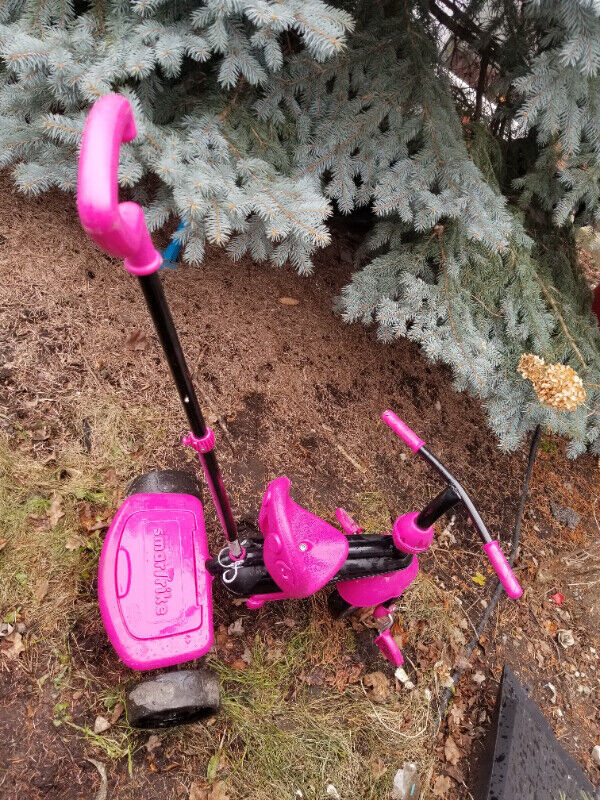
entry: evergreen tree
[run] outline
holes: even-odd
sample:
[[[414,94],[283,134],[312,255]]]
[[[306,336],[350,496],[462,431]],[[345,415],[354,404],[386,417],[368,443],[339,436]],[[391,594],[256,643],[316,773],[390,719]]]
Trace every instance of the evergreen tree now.
[[[77,149],[87,108],[99,95],[121,91],[133,104],[140,135],[122,150],[120,180],[145,207],[150,228],[157,229],[174,216],[185,222],[178,235],[187,261],[201,262],[206,241],[226,246],[235,259],[244,254],[279,265],[289,262],[303,274],[312,272],[311,254],[330,240],[326,222],[334,207],[346,215],[362,207],[373,213],[374,227],[357,257],[357,270],[337,301],[346,320],[377,324],[381,338],[408,337],[418,342],[428,357],[451,365],[458,386],[480,398],[503,447],[511,450],[539,422],[568,437],[573,457],[590,446],[600,453],[600,337],[574,243],[574,229],[600,230],[600,3],[596,0],[454,0],[336,0],[102,0],[5,0],[0,9],[0,165],[12,165],[17,186],[33,195],[53,186],[75,188]]]

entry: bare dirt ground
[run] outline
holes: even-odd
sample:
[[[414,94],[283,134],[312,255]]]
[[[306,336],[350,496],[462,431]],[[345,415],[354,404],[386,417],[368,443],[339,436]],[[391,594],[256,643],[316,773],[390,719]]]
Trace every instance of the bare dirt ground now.
[[[136,282],[86,240],[78,225],[72,198],[52,193],[32,202],[15,195],[6,174],[0,178],[4,209],[0,225],[0,501],[0,614],[5,623],[0,670],[0,795],[10,800],[95,798],[105,767],[110,798],[290,798],[301,782],[305,797],[324,798],[327,781],[334,782],[342,800],[389,797],[392,776],[407,758],[416,758],[424,778],[424,796],[470,797],[477,792],[477,748],[489,723],[503,663],[509,663],[532,691],[564,746],[598,784],[600,772],[589,756],[600,739],[599,693],[600,661],[599,469],[596,458],[565,459],[563,442],[544,436],[534,473],[516,568],[526,591],[521,602],[501,601],[461,681],[448,718],[439,731],[435,721],[436,699],[484,607],[492,578],[472,531],[460,514],[422,562],[423,579],[404,598],[395,632],[402,641],[415,688],[408,694],[366,642],[360,623],[330,623],[319,600],[273,606],[255,616],[216,593],[216,663],[227,689],[223,715],[210,724],[161,734],[158,744],[127,727],[121,708],[123,691],[135,678],[117,659],[104,634],[95,598],[95,569],[104,531],[130,477],[154,466],[194,469],[193,458],[177,443],[185,426]],[[352,239],[345,233],[319,255],[313,279],[244,261],[234,264],[221,251],[211,250],[202,269],[181,266],[162,275],[201,401],[217,434],[218,450],[237,516],[255,519],[266,480],[287,473],[297,501],[330,518],[339,504],[376,526],[430,498],[441,487],[424,464],[410,456],[379,420],[382,409],[393,407],[468,486],[491,530],[508,550],[527,458],[526,448],[511,455],[500,454],[478,402],[452,389],[449,371],[426,361],[408,340],[382,345],[371,329],[345,325],[332,309],[333,300],[351,273]],[[338,746],[303,784],[315,754],[308,749],[310,741]],[[573,530],[552,515],[551,501],[581,515]],[[98,714],[112,724],[104,734],[92,732]],[[219,541],[214,516],[207,508],[211,544]],[[321,716],[344,702],[343,721]],[[561,607],[550,598],[558,592],[565,596]]]

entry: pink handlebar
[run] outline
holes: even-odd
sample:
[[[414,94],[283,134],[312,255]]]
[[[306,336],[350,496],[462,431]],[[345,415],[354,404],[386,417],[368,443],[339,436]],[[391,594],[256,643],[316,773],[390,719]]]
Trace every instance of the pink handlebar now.
[[[386,630],[377,636],[373,641],[387,660],[395,667],[400,667],[403,665],[404,661],[401,651],[389,630]]]
[[[85,125],[82,139],[78,170],[77,201],[78,212],[83,228],[99,247],[111,255],[125,259],[125,268],[134,275],[147,275],[156,271],[162,263],[162,255],[153,247],[141,207],[133,202],[118,203],[118,173],[120,144],[135,139],[136,129],[133,114],[129,101],[125,97],[109,93],[97,100],[89,112]]]
[[[419,437],[391,410],[385,410],[380,418],[391,428],[391,430],[395,433],[416,453],[426,443]]]
[[[504,554],[501,549],[497,540],[494,540],[483,545],[483,548],[486,553],[504,588],[509,597],[516,599],[522,595],[523,591],[512,570]]]

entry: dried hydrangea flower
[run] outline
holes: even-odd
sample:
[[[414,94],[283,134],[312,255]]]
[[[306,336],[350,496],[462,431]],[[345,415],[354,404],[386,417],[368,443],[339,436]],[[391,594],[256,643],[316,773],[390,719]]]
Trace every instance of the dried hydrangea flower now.
[[[541,404],[565,411],[572,411],[585,402],[586,395],[582,380],[578,374],[569,366],[558,363],[547,365],[544,360],[533,354],[529,353],[522,355],[517,369],[522,376],[531,381]]]

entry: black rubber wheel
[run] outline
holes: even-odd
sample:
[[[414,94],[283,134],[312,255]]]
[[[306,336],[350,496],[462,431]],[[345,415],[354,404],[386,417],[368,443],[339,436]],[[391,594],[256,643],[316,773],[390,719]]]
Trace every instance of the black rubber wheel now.
[[[357,607],[350,604],[342,598],[337,589],[335,589],[328,595],[327,602],[329,612],[334,619],[342,619],[348,616],[358,609]]]
[[[137,728],[165,728],[197,721],[216,713],[219,707],[220,692],[219,681],[215,674],[205,669],[172,671],[139,683],[128,693],[126,706],[128,723]]]
[[[127,497],[140,493],[178,493],[191,495],[196,497],[202,501],[202,496],[200,488],[194,476],[187,472],[172,470],[157,470],[140,475],[131,482],[127,488],[126,493]]]

